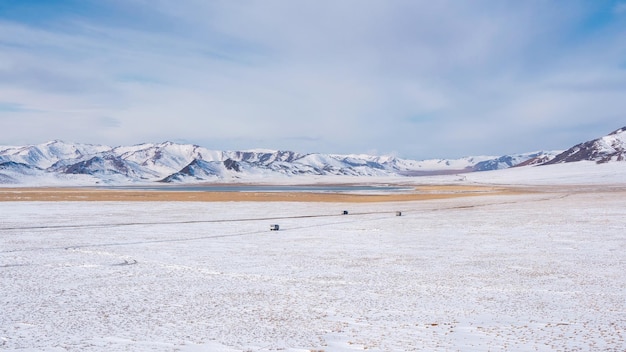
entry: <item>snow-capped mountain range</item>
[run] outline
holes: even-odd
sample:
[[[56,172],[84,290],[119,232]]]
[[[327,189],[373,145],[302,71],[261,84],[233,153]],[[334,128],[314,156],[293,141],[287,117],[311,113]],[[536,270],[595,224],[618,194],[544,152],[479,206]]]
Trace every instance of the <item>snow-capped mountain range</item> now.
[[[39,182],[61,184],[124,184],[142,182],[227,182],[260,180],[269,177],[323,176],[329,175],[364,176],[412,176],[460,173],[501,169],[526,165],[538,165],[589,160],[598,162],[621,161],[626,160],[626,126],[599,139],[579,144],[563,152],[537,152],[495,157],[491,156],[469,157],[451,160],[438,159],[417,161],[387,156],[323,154],[315,153],[303,154],[290,151],[251,150],[247,151],[221,151],[209,150],[200,146],[168,142],[114,147],[53,141],[37,145],[17,146],[0,146],[0,184],[35,184]]]

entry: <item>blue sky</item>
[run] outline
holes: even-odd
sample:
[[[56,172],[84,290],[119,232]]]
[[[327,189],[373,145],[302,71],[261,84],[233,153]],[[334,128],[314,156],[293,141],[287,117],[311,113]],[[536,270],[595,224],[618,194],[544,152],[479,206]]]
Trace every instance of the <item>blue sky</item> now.
[[[167,141],[194,143],[212,149],[268,148],[303,152],[391,154],[410,159],[452,158],[473,155],[494,155],[541,150],[564,149],[626,125],[626,1],[529,0],[525,1],[477,0],[407,1],[315,0],[288,1],[120,0],[0,0],[0,145],[38,144],[53,139],[95,144],[120,145]]]

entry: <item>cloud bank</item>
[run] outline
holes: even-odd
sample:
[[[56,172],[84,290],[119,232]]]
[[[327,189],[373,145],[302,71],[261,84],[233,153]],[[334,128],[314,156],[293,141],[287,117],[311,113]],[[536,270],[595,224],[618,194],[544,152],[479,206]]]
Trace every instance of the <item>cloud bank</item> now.
[[[3,132],[0,144],[38,143],[52,139],[115,145],[169,140],[199,144],[208,148],[223,149],[269,148],[311,152],[394,154],[412,159],[523,152],[544,148],[561,149],[604,134],[624,125],[626,82],[626,3],[575,1],[436,1],[365,2],[361,1],[177,1],[113,0],[0,5],[0,122]]]

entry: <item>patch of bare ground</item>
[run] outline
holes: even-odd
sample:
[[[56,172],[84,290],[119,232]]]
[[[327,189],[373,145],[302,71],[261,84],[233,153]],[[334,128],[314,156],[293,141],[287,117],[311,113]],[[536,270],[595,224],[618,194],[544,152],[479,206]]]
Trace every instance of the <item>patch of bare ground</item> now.
[[[522,193],[527,192],[503,187],[441,185],[437,186],[430,185],[416,187],[414,191],[402,193],[362,194],[346,193],[281,192],[238,192],[202,191],[164,191],[142,190],[111,190],[80,188],[0,188],[0,201],[190,201],[213,202],[241,201],[280,202],[344,202],[348,203],[369,202],[391,202],[429,200],[484,195],[496,195]]]

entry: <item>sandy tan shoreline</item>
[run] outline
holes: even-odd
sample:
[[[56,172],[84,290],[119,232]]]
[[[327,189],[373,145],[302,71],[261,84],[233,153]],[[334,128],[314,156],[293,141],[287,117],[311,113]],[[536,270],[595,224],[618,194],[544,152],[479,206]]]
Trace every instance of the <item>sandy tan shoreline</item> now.
[[[231,192],[209,191],[164,191],[142,190],[109,190],[85,188],[0,188],[0,201],[6,202],[11,201],[194,201],[213,202],[236,201],[252,201],[275,202],[281,201],[304,202],[388,202],[439,199],[492,194],[504,194],[519,193],[519,191],[505,188],[482,186],[424,186],[416,187],[415,191],[408,193],[367,194],[341,193],[280,192]]]

